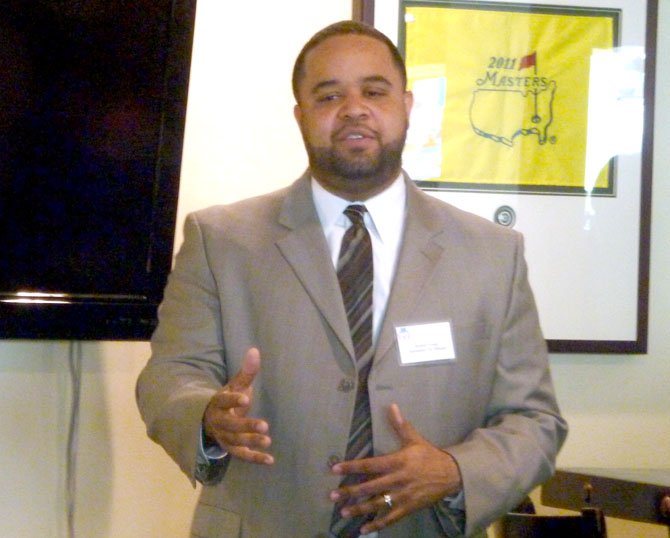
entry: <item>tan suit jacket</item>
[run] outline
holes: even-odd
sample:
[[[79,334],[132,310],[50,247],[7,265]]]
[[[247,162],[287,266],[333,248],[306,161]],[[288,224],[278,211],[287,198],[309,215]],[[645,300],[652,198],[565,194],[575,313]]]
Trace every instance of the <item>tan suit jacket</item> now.
[[[240,366],[245,351],[251,346],[259,347],[263,364],[254,386],[253,415],[265,418],[271,426],[273,466],[250,465],[233,459],[204,488],[194,517],[193,536],[212,538],[233,537],[254,538],[319,536],[327,531],[333,507],[327,493],[337,487],[338,478],[329,473],[329,463],[344,454],[354,402],[356,373],[351,340],[337,280],[305,175],[290,187],[261,197],[200,211],[186,218],[185,239],[166,289],[149,363],[138,380],[138,403],[150,437],[160,444],[193,481],[201,416],[211,396]],[[395,452],[400,445],[386,418],[388,406],[394,401],[422,435],[455,456],[463,477],[468,535],[479,532],[553,472],[555,457],[567,431],[555,401],[544,342],[526,272],[521,235],[461,211],[423,193],[407,179],[407,217],[397,269],[369,381],[375,453]],[[394,327],[447,320],[451,323],[457,358],[449,363],[401,367]],[[443,536],[439,506],[416,513],[380,533],[380,537]]]

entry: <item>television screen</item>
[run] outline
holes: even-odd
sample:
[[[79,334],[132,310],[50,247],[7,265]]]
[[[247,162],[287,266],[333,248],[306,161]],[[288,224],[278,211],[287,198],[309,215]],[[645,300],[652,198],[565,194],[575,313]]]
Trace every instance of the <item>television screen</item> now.
[[[147,339],[154,329],[156,311],[171,263],[195,7],[193,0],[8,0],[0,14],[0,249],[0,336],[4,338],[93,339]]]

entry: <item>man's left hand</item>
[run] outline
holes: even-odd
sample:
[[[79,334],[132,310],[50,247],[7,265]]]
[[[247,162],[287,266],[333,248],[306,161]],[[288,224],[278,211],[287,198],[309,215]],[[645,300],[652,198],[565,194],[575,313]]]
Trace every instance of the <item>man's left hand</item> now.
[[[404,420],[397,405],[393,403],[389,409],[389,421],[401,441],[401,448],[393,453],[364,459],[347,461],[334,465],[332,469],[338,475],[355,474],[366,475],[367,480],[355,485],[342,487],[332,492],[330,497],[333,502],[346,501],[350,499],[363,499],[342,508],[342,516],[347,517],[375,513],[375,519],[364,526],[360,531],[365,534],[379,530],[416,511],[435,504],[446,497],[455,495],[462,489],[461,474],[455,461],[449,453],[431,444],[416,431],[410,422]]]

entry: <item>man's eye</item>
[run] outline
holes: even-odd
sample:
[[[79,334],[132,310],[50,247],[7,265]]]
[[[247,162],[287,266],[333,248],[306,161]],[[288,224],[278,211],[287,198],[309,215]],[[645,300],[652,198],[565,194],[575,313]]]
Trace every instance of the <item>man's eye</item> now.
[[[365,92],[367,96],[372,98],[385,96],[388,93],[384,90],[380,89],[370,89]]]
[[[340,97],[340,95],[336,93],[330,93],[328,94],[324,94],[317,97],[317,102],[322,103],[326,103],[330,102],[335,101]]]

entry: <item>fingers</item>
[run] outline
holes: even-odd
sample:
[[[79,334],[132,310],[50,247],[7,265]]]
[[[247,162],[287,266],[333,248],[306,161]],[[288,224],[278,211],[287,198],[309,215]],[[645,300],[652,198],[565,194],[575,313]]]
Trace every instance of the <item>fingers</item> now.
[[[230,454],[246,461],[270,464],[274,461],[270,455],[264,452],[271,446],[271,438],[268,434],[269,426],[264,420],[235,415],[235,408],[218,407],[225,398],[219,396],[213,398],[205,413],[203,420],[206,435],[215,440],[222,449]]]
[[[341,513],[344,517],[354,517],[367,514],[376,514],[377,518],[380,519],[385,517],[394,509],[401,514],[401,509],[396,509],[393,500],[393,495],[387,493],[370,497],[355,504],[347,505],[343,506]],[[385,501],[389,497],[389,502]]]
[[[399,407],[396,403],[392,403],[389,407],[389,420],[394,428],[398,428],[402,426],[404,419],[400,411]]]
[[[353,460],[335,465],[332,469],[334,473],[343,475],[350,474],[364,475],[367,479],[347,485],[342,485],[330,493],[330,501],[344,504],[342,513],[345,518],[370,513],[377,513],[379,509],[383,507],[383,494],[402,489],[402,483],[398,481],[399,476],[393,472],[397,467],[393,454],[359,460]]]
[[[207,436],[215,440],[223,450],[234,456],[251,463],[273,464],[274,460],[271,455],[264,452],[271,446],[271,438],[268,434],[270,425],[264,420],[246,416],[251,405],[253,382],[260,369],[260,352],[255,348],[250,348],[245,354],[241,368],[220,391],[213,396],[206,409],[203,419],[203,425]]]
[[[384,494],[371,499],[369,503],[371,507],[370,512],[376,514],[373,520],[365,524],[361,529],[361,534],[369,534],[373,532],[381,530],[405,516],[409,513],[403,506],[403,504],[397,504],[393,499],[393,495],[389,494]]]
[[[349,518],[372,514],[374,515],[374,519],[363,526],[361,530],[362,534],[368,534],[372,532],[380,530],[397,521],[409,513],[408,504],[402,501],[402,497],[394,492],[390,492],[383,494],[375,495],[362,500],[358,498],[355,504],[345,504],[341,510],[342,517]],[[400,502],[396,502],[396,495],[397,497]]]
[[[345,518],[375,513],[375,518],[362,528],[365,533],[380,530],[411,513],[431,505],[443,498],[461,489],[460,474],[452,457],[446,452],[428,442],[403,416],[398,405],[392,404],[388,410],[388,421],[397,435],[400,447],[397,451],[365,459],[345,461],[333,466],[333,472],[343,475],[354,474],[363,475],[364,479],[358,483],[339,487],[330,494],[331,501],[343,504],[342,513]]]
[[[248,398],[232,393],[219,393],[211,399],[210,406],[213,408],[210,413],[209,418],[211,425],[218,429],[224,430],[231,433],[255,433],[264,434],[268,432],[269,428],[267,422],[261,419],[246,416],[249,408],[249,404]],[[238,403],[246,399],[247,403]]]
[[[414,428],[411,423],[405,420],[401,413],[398,404],[393,403],[389,406],[388,417],[389,422],[400,439],[402,446],[406,446],[415,442],[419,442],[423,439]]]
[[[248,463],[252,463],[266,465],[271,465],[274,463],[274,459],[271,454],[259,451],[255,451],[243,446],[236,446],[228,450],[228,453],[232,456],[244,461]]]
[[[353,460],[338,464],[331,469],[337,475],[361,475],[365,477],[362,481],[357,481],[347,485],[341,485],[330,493],[330,499],[336,502],[353,498],[360,498],[375,495],[397,486],[397,476],[393,474],[393,470],[397,467],[393,462],[394,455],[387,455],[373,457],[366,460]]]
[[[260,370],[260,354],[257,348],[250,348],[245,355],[241,369],[236,374],[226,385],[229,391],[234,392],[244,392],[251,388],[253,382],[257,374]]]
[[[332,471],[337,474],[362,474],[370,476],[375,475],[379,476],[387,474],[394,470],[398,467],[399,463],[397,459],[390,456],[377,456],[377,457],[345,461],[337,464],[332,467]],[[394,403],[389,406],[388,413],[388,420],[394,430],[398,436],[402,448],[418,443],[425,443],[425,439],[418,433],[410,422],[405,420],[397,404]]]

